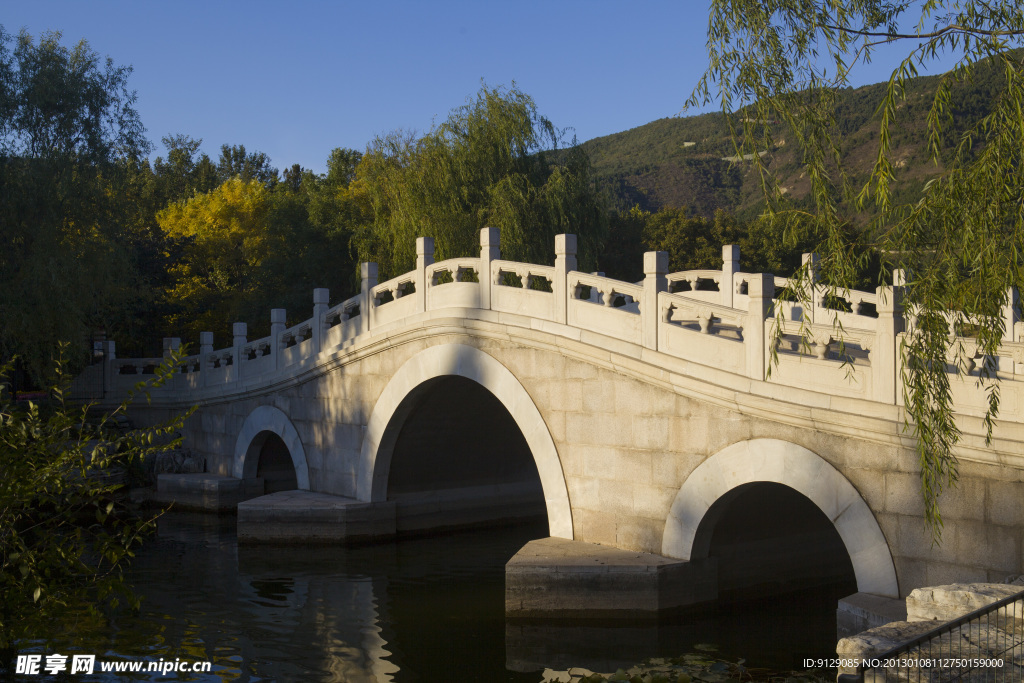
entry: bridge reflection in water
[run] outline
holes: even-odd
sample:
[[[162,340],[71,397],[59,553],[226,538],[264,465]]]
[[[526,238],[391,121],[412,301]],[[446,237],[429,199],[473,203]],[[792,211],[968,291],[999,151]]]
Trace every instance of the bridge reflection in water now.
[[[503,564],[526,540],[546,535],[546,524],[539,522],[354,547],[312,548],[238,546],[231,517],[171,512],[160,519],[158,534],[141,549],[130,577],[144,601],[139,616],[118,613],[111,629],[105,624],[74,634],[74,642],[54,644],[61,654],[107,652],[130,659],[153,658],[213,661],[213,671],[207,680],[382,682],[457,680],[496,680],[541,683],[544,671],[581,667],[609,671],[655,656],[679,656],[700,643],[718,644],[720,658],[746,658],[748,665],[788,669],[795,656],[831,651],[835,597],[826,589],[771,606],[752,603],[665,617],[655,622],[618,624],[506,621],[504,614]]]

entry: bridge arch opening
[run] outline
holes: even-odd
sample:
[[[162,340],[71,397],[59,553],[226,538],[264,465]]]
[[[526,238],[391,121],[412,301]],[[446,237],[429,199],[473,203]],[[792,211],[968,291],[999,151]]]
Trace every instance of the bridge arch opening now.
[[[259,406],[248,415],[239,432],[235,446],[232,473],[235,478],[251,480],[257,477],[269,475],[270,481],[264,479],[266,493],[293,489],[310,490],[305,451],[297,430],[284,412],[273,406]]]
[[[691,559],[716,558],[719,596],[725,600],[748,600],[770,595],[800,592],[813,592],[831,603],[858,590],[853,566],[842,539],[829,519],[811,500],[788,486],[773,482],[749,482],[728,491],[710,506],[695,534]]]
[[[746,513],[743,517],[771,517],[764,499],[791,495],[773,487],[748,487],[752,484],[778,484],[799,494],[813,505],[831,525],[840,539],[851,564],[857,591],[899,599],[899,590],[894,565],[887,541],[870,508],[850,481],[832,465],[813,452],[799,445],[776,439],[753,439],[732,444],[707,459],[689,475],[677,494],[665,526],[661,554],[686,560],[708,556],[714,534],[708,535],[725,515]],[[783,505],[808,508],[797,499],[789,498]],[[706,517],[709,526],[701,530]]]
[[[297,476],[293,462],[287,446],[280,436],[270,431],[264,431],[257,435],[249,449],[257,461],[256,476],[264,481],[264,492],[268,494],[283,491],[294,490],[298,488]]]
[[[399,532],[504,522],[516,519],[543,519],[546,515],[543,487],[529,445],[512,416],[497,398],[479,383],[458,375],[446,375],[425,381],[406,395],[388,428],[397,432],[392,450],[387,485],[387,499],[396,503],[396,525]]]
[[[500,405],[526,444],[540,482],[550,536],[573,539],[572,518],[567,489],[559,457],[546,423],[526,390],[511,372],[495,358],[477,348],[462,344],[450,343],[428,348],[414,355],[396,371],[377,400],[364,433],[360,464],[357,473],[356,491],[358,499],[371,502],[384,501],[401,490],[414,486],[416,466],[409,470],[402,464],[408,457],[399,450],[398,464],[406,472],[397,474],[396,488],[392,489],[390,474],[404,426],[411,425],[405,437],[412,440],[418,418],[408,419],[425,402],[445,400],[452,388],[463,397],[458,400],[464,405],[485,396],[466,388],[475,383]],[[521,458],[514,457],[497,469],[505,474],[516,470],[525,477]],[[442,420],[462,419],[459,412],[448,410]],[[502,434],[513,433],[505,421]]]

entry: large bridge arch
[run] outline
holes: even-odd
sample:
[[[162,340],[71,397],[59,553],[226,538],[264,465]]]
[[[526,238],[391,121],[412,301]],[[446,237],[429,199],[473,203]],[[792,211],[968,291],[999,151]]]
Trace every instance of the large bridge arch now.
[[[406,361],[393,376],[376,402],[364,433],[357,482],[357,497],[360,501],[386,501],[389,472],[396,440],[405,416],[401,414],[404,399],[424,382],[444,376],[458,376],[476,382],[491,393],[508,411],[524,437],[535,462],[543,491],[551,536],[573,539],[572,517],[567,488],[558,453],[544,419],[526,390],[511,372],[493,357],[474,347],[462,344],[448,343],[425,349]]]
[[[698,528],[717,500],[744,485],[759,482],[778,483],[793,489],[813,502],[831,521],[843,542],[851,561],[859,591],[895,598],[899,597],[898,583],[889,546],[870,508],[849,480],[827,461],[804,447],[778,439],[751,439],[730,445],[709,458],[694,470],[682,485],[673,503],[663,534],[662,555],[687,560],[706,551],[697,535]]]
[[[251,479],[257,477],[258,461],[264,439],[260,436],[269,433],[276,434],[284,443],[287,448],[295,470],[297,489],[302,490],[309,490],[310,486],[305,452],[298,432],[285,413],[274,406],[264,405],[256,408],[247,416],[236,440],[232,471],[232,475],[239,479]]]

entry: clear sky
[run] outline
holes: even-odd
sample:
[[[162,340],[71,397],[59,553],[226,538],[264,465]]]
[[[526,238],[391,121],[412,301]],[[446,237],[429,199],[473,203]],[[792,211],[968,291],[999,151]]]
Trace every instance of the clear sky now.
[[[4,0],[0,21],[9,33],[60,30],[67,45],[84,38],[102,56],[135,68],[129,83],[138,92],[138,110],[158,155],[164,152],[159,138],[180,132],[203,140],[203,149],[216,161],[221,144],[244,144],[249,151],[264,151],[279,169],[295,163],[322,173],[329,151],[336,146],[362,149],[376,136],[398,129],[424,132],[480,89],[481,80],[492,86],[516,84],[536,101],[540,113],[582,141],[640,126],[655,119],[677,115],[706,66],[707,2],[573,0],[438,2],[346,2],[106,1]],[[857,84],[883,81],[894,64],[881,53]]]

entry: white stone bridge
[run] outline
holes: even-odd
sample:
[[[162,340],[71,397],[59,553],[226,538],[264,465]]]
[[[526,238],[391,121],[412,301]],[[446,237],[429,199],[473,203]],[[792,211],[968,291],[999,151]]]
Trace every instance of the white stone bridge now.
[[[314,290],[313,317],[287,328],[283,309],[271,311],[271,336],[251,341],[237,322],[231,345],[216,349],[210,332],[202,334],[198,353],[134,415],[143,422],[198,404],[186,426],[185,445],[206,457],[206,474],[161,476],[160,494],[185,504],[238,508],[241,539],[298,541],[361,538],[545,513],[552,538],[528,545],[509,565],[522,590],[508,599],[511,613],[539,614],[552,605],[551,568],[574,566],[568,605],[618,570],[647,578],[646,598],[632,593],[626,602],[641,611],[697,601],[716,591],[843,576],[859,592],[897,599],[918,586],[995,579],[1024,571],[1024,356],[1015,293],[1007,307],[1007,335],[997,360],[1003,402],[991,445],[986,445],[982,420],[988,396],[977,375],[951,378],[959,428],[960,486],[942,497],[943,543],[934,547],[925,524],[917,458],[904,428],[899,347],[903,326],[899,289],[850,293],[838,301],[816,286],[811,307],[774,298],[790,281],[772,275],[739,272],[739,248],[725,246],[723,269],[668,274],[666,253],[645,254],[643,283],[627,283],[576,271],[575,236],[559,235],[553,267],[500,260],[498,230],[482,230],[480,255],[434,263],[432,239],[418,239],[416,270],[378,284],[376,264],[363,264],[361,293],[332,307],[325,289]],[[108,400],[132,386],[162,359],[117,359],[109,342],[104,363],[88,371],[103,374]],[[778,309],[785,318],[777,365],[772,365],[770,344]],[[844,328],[841,359],[834,319]],[[593,609],[623,609],[612,598]]]

